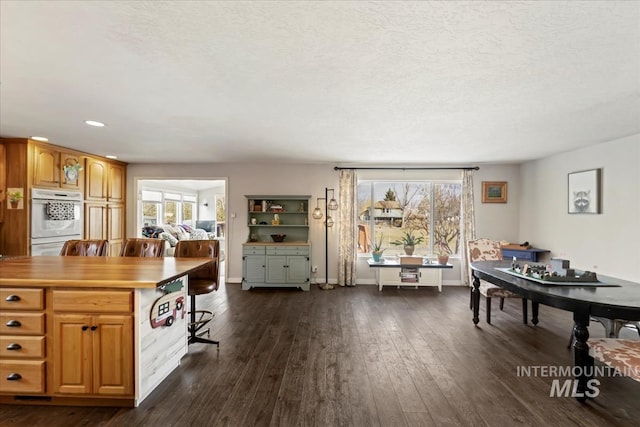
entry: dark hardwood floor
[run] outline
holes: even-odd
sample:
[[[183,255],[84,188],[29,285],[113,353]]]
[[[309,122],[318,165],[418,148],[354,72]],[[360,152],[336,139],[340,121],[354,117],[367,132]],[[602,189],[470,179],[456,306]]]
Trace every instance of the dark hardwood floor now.
[[[310,292],[272,289],[242,291],[239,284],[228,284],[213,294],[199,298],[199,307],[210,306],[216,313],[212,337],[221,341],[220,349],[204,344],[192,344],[180,367],[136,409],[70,407],[4,406],[0,409],[0,426],[351,426],[522,426],[632,426],[640,420],[640,383],[621,377],[600,378],[600,396],[583,404],[570,397],[549,397],[553,378],[517,376],[518,366],[572,366],[572,353],[566,349],[572,323],[570,313],[541,306],[539,326],[522,325],[520,301],[506,301],[504,312],[499,311],[495,300],[492,325],[485,324],[483,300],[480,327],[473,327],[468,288],[446,287],[439,294],[435,288],[386,288],[380,293],[374,285],[323,291],[314,286]],[[603,336],[603,328],[598,324],[591,324],[591,336]],[[633,331],[624,331],[625,336],[634,337]]]

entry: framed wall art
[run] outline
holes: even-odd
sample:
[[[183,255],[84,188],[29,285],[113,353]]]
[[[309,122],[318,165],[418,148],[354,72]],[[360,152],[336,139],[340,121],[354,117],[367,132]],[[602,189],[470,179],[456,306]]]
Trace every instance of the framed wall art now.
[[[482,181],[482,203],[507,203],[507,182],[503,181]]]
[[[568,174],[568,214],[601,214],[601,169],[592,169],[583,171],[573,172]]]

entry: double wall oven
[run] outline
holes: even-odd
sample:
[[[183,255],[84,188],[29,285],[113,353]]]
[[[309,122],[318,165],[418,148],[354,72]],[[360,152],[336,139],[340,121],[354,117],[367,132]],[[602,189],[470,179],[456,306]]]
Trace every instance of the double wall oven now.
[[[61,248],[68,239],[83,239],[83,196],[81,192],[75,191],[40,189],[33,188],[31,194],[31,255],[59,255]]]

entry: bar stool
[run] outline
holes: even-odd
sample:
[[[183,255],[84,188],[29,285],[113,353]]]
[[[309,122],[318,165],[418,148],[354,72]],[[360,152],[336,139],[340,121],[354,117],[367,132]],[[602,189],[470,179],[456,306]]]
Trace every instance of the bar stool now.
[[[127,238],[124,243],[119,256],[128,257],[155,257],[162,258],[164,255],[164,251],[165,243],[164,239],[136,238]]]
[[[64,243],[62,250],[61,248],[60,256],[106,256],[108,248],[108,240],[69,240]]]
[[[190,321],[188,327],[189,335],[188,344],[200,343],[215,344],[219,349],[219,341],[209,339],[201,337],[206,333],[210,337],[210,329],[206,326],[213,320],[214,314],[211,310],[196,310],[196,296],[206,294],[217,290],[219,286],[219,241],[215,240],[182,240],[177,243],[174,256],[181,258],[211,258],[215,261],[204,267],[188,274],[188,293],[190,297]]]

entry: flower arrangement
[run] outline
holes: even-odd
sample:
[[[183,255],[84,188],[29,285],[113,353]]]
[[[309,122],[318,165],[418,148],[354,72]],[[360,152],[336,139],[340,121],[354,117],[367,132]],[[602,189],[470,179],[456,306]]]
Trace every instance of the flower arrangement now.
[[[63,166],[63,171],[66,178],[70,181],[74,181],[78,178],[79,174],[79,172],[83,169],[79,162],[74,163],[76,164],[67,164]]]

